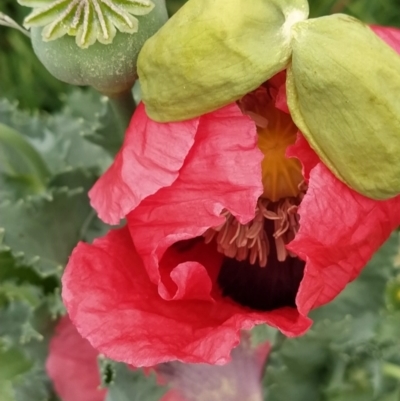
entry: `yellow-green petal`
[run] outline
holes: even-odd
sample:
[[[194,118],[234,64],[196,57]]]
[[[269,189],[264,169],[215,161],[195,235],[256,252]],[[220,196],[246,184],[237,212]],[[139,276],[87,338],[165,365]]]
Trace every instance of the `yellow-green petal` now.
[[[161,122],[182,120],[197,116],[213,110],[240,98],[286,67],[290,58],[291,27],[295,22],[306,19],[308,15],[308,2],[304,0],[189,0],[164,26],[158,33],[148,40],[141,51],[138,61],[138,72],[141,83],[142,93],[147,112],[151,118]]]
[[[400,56],[361,22],[349,16],[339,14],[297,23],[293,28],[292,55],[292,62],[288,70],[287,87],[288,105],[294,121],[323,162],[339,179],[358,192],[373,199],[386,199],[400,194]]]

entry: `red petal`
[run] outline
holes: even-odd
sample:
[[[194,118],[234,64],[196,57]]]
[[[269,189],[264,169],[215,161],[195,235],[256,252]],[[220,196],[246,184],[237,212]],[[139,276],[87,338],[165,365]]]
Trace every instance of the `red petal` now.
[[[290,115],[289,109],[287,104],[286,89],[286,70],[285,70],[275,75],[269,80],[267,81],[270,92],[275,92],[271,94],[275,97],[275,107],[280,110]]]
[[[111,232],[91,245],[80,243],[73,252],[63,277],[63,299],[72,320],[80,332],[100,352],[113,359],[125,362],[134,366],[152,366],[158,363],[173,360],[180,360],[184,362],[222,364],[228,362],[230,351],[240,342],[240,329],[249,329],[256,324],[266,323],[274,327],[278,327],[288,336],[298,335],[306,331],[310,324],[309,319],[299,315],[294,308],[284,308],[270,312],[255,312],[234,303],[227,298],[223,298],[215,289],[214,301],[181,300],[177,301],[166,301],[159,296],[156,286],[150,281],[142,263],[133,246],[129,231],[124,228]],[[216,276],[213,267],[207,267],[210,277]]]
[[[205,247],[203,241],[199,240],[192,244],[176,244],[168,249],[161,260],[160,267],[160,275],[157,270],[157,280],[152,281],[159,284],[158,290],[161,297],[167,300],[189,299],[213,301],[211,294],[213,286],[217,278],[216,274],[221,266],[223,255],[217,251],[215,247]],[[215,275],[211,277],[209,272],[215,272]],[[204,266],[209,266],[208,272]]]
[[[298,158],[301,162],[302,166],[302,172],[304,179],[308,182],[310,175],[311,170],[318,164],[321,162],[318,156],[312,149],[302,134],[298,132],[295,144],[288,147],[286,151],[286,157],[294,157]]]
[[[225,218],[220,216],[222,209],[227,209],[243,223],[253,219],[257,200],[263,191],[261,180],[261,161],[263,156],[257,145],[257,135],[255,126],[251,119],[243,115],[235,103],[201,117],[195,142],[187,157],[176,181],[169,187],[164,188],[146,199],[127,217],[132,237],[137,250],[144,262],[152,281],[157,284],[160,280],[159,271],[159,262],[168,248],[176,242],[200,236],[210,227],[215,227],[224,222]],[[178,287],[177,291],[168,292],[160,287],[160,293],[166,299],[178,299],[190,295]],[[197,276],[202,268],[197,264],[186,264],[180,270],[187,270],[189,276]],[[185,285],[195,286],[195,283]]]
[[[319,163],[311,172],[308,191],[301,204],[299,211],[301,222],[300,229],[296,237],[287,247],[306,262],[305,273],[296,299],[296,303],[301,314],[307,314],[311,309],[324,304],[335,298],[344,288],[347,284],[358,276],[362,269],[395,228],[400,224],[400,196],[386,201],[376,201],[365,197],[357,193],[338,180],[323,164]]]
[[[46,364],[46,369],[49,376],[52,380],[56,391],[63,401],[103,401],[106,396],[106,389],[100,389],[100,379],[97,364],[97,353],[86,340],[81,337],[71,322],[68,317],[63,317],[59,322],[56,328],[55,335],[52,339],[49,346],[49,354]]]
[[[194,119],[182,122],[161,124],[153,121],[147,117],[144,107],[141,103],[137,109],[126,132],[124,143],[113,164],[108,170],[97,182],[89,193],[92,205],[97,211],[101,219],[110,224],[116,224],[141,202],[146,197],[153,194],[161,188],[172,184],[178,176],[179,171],[194,141],[199,119]]]
[[[377,35],[395,50],[399,53],[400,53],[400,29],[389,27],[385,27],[376,25],[372,25],[371,28]]]
[[[182,397],[177,390],[170,390],[169,392],[164,395],[160,401],[188,401]]]

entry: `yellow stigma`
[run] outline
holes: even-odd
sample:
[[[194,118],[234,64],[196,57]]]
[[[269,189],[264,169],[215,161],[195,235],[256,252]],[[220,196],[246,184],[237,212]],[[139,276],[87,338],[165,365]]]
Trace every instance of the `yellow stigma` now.
[[[299,193],[299,185],[303,180],[300,162],[294,158],[287,158],[285,154],[287,147],[293,144],[296,139],[296,135],[298,130],[291,119],[290,115],[277,109],[272,101],[264,105],[263,116],[266,122],[265,127],[257,126],[258,138],[258,146],[265,156],[262,163],[262,179],[264,190],[263,197],[267,198],[274,202],[286,197],[296,197]]]

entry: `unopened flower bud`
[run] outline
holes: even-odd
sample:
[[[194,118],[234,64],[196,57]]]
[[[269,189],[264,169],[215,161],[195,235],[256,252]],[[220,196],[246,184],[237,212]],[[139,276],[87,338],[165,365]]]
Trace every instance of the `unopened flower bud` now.
[[[294,121],[323,162],[336,176],[350,187],[369,198],[384,199],[400,194],[400,56],[380,39],[364,24],[349,16],[338,14],[300,22],[293,26],[292,55],[292,62],[288,70],[287,92],[290,111]]]
[[[158,121],[170,121],[183,120],[206,113],[238,99],[256,88],[273,75],[286,67],[290,58],[291,25],[308,17],[308,4],[306,0],[189,0],[168,22],[157,34],[147,41],[140,54],[138,64],[138,72],[141,83],[143,99],[149,116]]]
[[[24,22],[25,27],[30,28],[33,48],[37,56],[44,65],[56,78],[73,85],[90,85],[104,94],[111,96],[129,89],[137,78],[136,65],[138,54],[145,41],[157,31],[165,22],[168,18],[164,0],[132,0],[128,1],[106,0],[50,0],[46,1],[28,0],[18,0],[20,4],[35,8]]]

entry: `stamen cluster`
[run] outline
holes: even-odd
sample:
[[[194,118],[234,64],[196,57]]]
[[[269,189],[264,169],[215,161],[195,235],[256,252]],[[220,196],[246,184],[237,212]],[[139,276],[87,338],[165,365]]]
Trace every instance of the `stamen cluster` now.
[[[300,227],[299,216],[297,212],[298,206],[304,196],[307,189],[306,183],[302,182],[299,186],[299,195],[296,197],[284,198],[276,202],[272,202],[265,198],[259,198],[255,213],[255,218],[250,222],[246,224],[241,224],[229,211],[225,210],[221,213],[226,219],[224,223],[217,227],[208,229],[203,235],[207,244],[215,239],[218,247],[218,251],[231,258],[235,258],[240,261],[248,260],[251,264],[257,264],[261,267],[267,266],[271,245],[270,240],[274,241],[278,261],[282,262],[286,260],[287,256],[292,256],[284,246],[294,238]],[[268,221],[273,222],[273,229],[269,233],[268,226]]]

